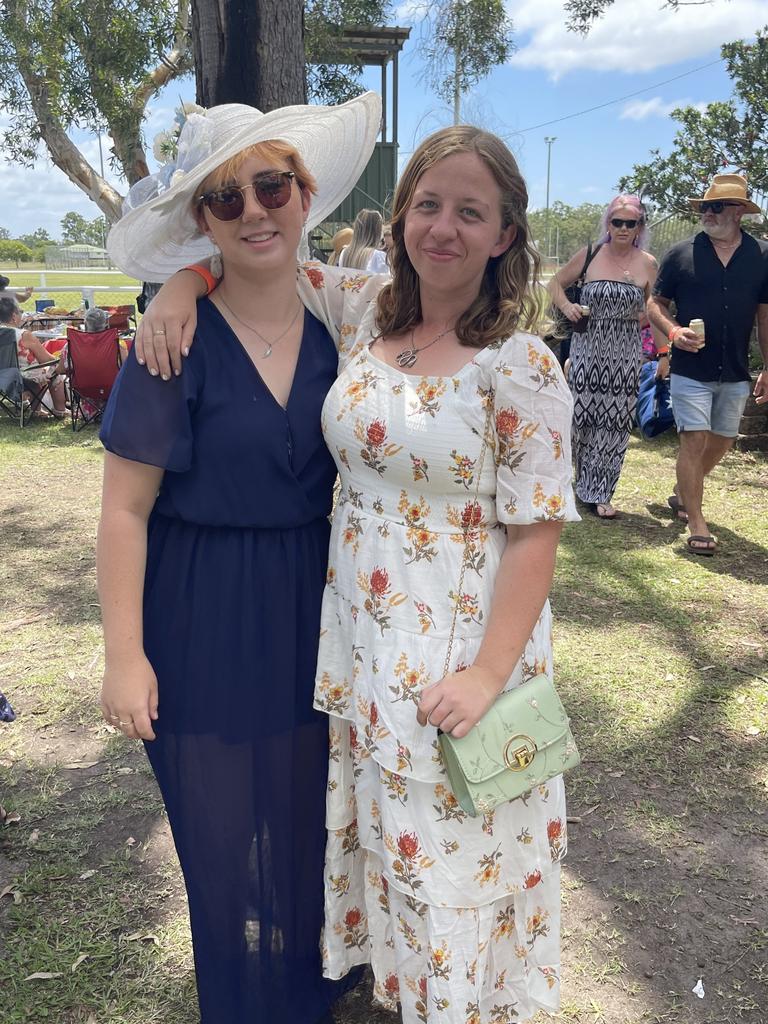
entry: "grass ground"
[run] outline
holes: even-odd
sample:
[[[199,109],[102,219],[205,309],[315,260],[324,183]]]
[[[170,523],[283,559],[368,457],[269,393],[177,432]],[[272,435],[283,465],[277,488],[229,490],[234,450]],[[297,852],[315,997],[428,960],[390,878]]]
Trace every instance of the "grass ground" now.
[[[687,554],[665,504],[673,469],[674,439],[650,443],[633,440],[616,500],[623,517],[612,525],[590,518],[565,530],[554,589],[557,676],[583,755],[583,765],[569,778],[571,847],[563,879],[563,1006],[557,1024],[764,1024],[768,1017],[768,773],[768,596],[764,582],[768,573],[767,463],[763,457],[733,453],[716,471],[707,488],[707,509],[723,550],[712,560]],[[24,430],[0,425],[0,687],[13,702],[19,718],[0,728],[0,1013],[3,1024],[191,1024],[196,1020],[190,951],[181,882],[162,808],[141,750],[104,725],[96,708],[102,657],[92,559],[102,455],[92,432],[74,436],[65,424],[35,423]],[[355,993],[336,1014],[344,1024],[390,1024],[395,1018],[370,1008],[365,993]],[[690,992],[701,976],[705,998]]]

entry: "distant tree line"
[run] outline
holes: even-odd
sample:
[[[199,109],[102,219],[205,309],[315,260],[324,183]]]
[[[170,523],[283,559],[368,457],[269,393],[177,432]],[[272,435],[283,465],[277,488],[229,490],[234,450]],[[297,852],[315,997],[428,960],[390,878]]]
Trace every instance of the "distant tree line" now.
[[[6,228],[0,227],[0,261],[6,262],[13,261],[17,266],[26,262],[44,262],[46,248],[50,246],[63,245],[86,244],[102,247],[108,230],[106,220],[100,216],[90,220],[75,212],[69,211],[61,219],[61,235],[59,239],[54,239],[45,228],[38,228],[32,232],[13,237]]]

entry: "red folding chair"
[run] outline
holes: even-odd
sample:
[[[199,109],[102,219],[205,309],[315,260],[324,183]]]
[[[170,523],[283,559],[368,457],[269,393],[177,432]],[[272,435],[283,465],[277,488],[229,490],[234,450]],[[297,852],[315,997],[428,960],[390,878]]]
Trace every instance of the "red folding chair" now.
[[[136,313],[134,304],[125,304],[127,305],[109,306],[100,307],[109,313],[108,327],[115,327],[120,331],[127,331],[131,326],[130,321],[133,321],[135,328],[135,319]]]
[[[99,422],[122,361],[117,328],[110,328],[102,332],[87,333],[71,328],[67,328],[70,399],[73,431],[79,430],[92,423]]]

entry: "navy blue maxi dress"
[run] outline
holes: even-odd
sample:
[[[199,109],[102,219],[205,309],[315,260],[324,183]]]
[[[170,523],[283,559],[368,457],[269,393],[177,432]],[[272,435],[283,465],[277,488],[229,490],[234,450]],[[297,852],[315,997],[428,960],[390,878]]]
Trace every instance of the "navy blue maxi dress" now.
[[[322,591],[325,579],[332,491],[336,470],[319,430],[322,403],[337,373],[337,353],[325,328],[308,311],[291,393],[285,410],[272,396],[250,358],[213,304],[207,298],[198,302],[198,329],[182,375],[168,382],[150,376],[131,353],[120,374],[104,417],[101,438],[107,450],[128,459],[161,467],[166,471],[149,523],[144,600],[144,647],[160,683],[157,739],[145,745],[166,805],[187,889],[202,1024],[310,1024],[322,1018],[341,989],[322,978],[319,946],[323,915],[324,818],[328,747],[327,719],[312,708]]]

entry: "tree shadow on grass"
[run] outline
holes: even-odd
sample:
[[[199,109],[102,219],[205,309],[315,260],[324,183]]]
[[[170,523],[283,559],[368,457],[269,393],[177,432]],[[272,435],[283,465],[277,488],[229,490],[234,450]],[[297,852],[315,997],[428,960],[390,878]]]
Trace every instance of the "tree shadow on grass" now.
[[[711,558],[694,554],[687,549],[686,540],[688,533],[685,524],[678,520],[668,520],[669,510],[657,503],[648,502],[649,517],[622,511],[614,521],[602,521],[590,517],[587,526],[596,548],[602,551],[613,546],[618,537],[623,552],[650,547],[675,548],[677,554],[706,564],[706,570],[728,575],[745,582],[757,583],[764,580],[768,563],[768,548],[747,539],[715,520],[710,524],[711,531],[718,539],[720,546],[715,556]],[[569,534],[567,529],[563,535],[563,543],[567,548]],[[584,522],[576,528],[582,530],[586,527]]]

